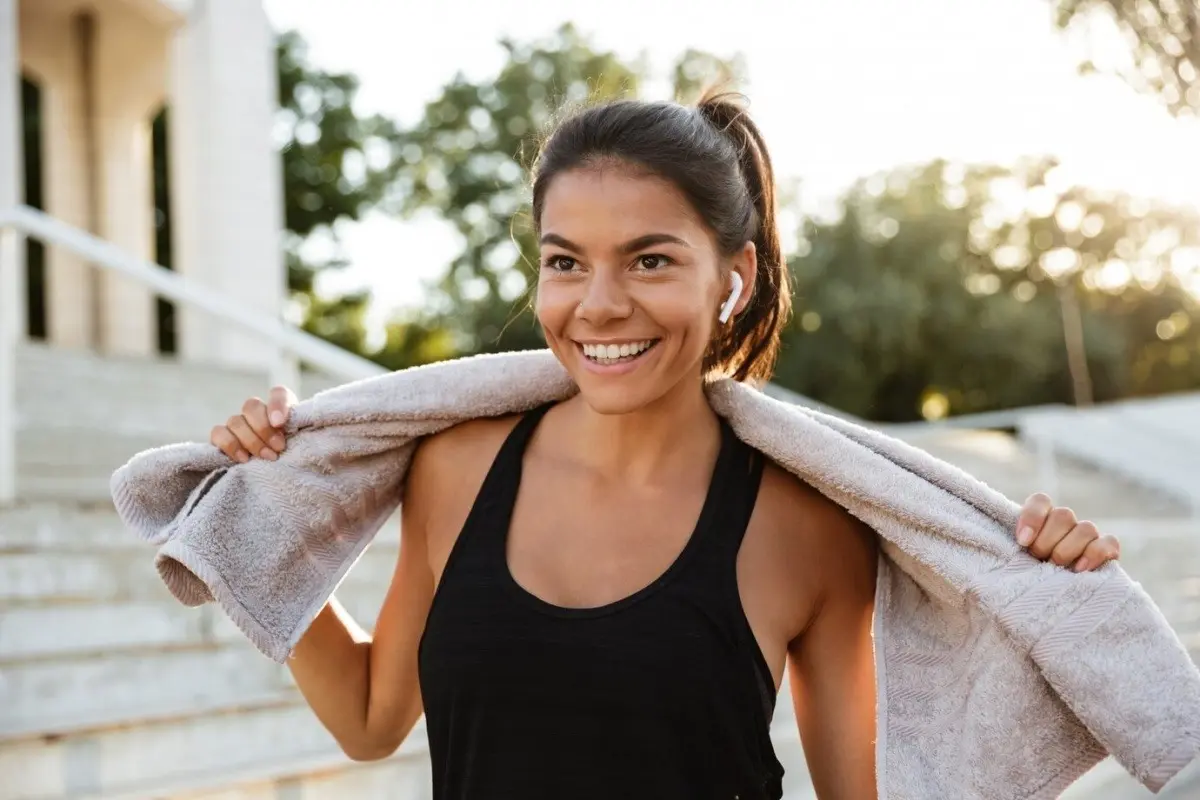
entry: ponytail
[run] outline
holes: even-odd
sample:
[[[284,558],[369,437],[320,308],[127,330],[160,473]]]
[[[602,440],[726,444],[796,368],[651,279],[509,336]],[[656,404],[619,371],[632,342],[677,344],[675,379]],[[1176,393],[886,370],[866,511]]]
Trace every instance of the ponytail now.
[[[778,355],[781,331],[791,313],[791,292],[789,274],[784,260],[778,228],[775,179],[772,164],[762,135],[745,110],[743,97],[734,94],[706,92],[697,103],[697,111],[704,120],[732,143],[737,154],[741,176],[746,188],[747,220],[745,240],[754,242],[757,260],[755,281],[750,301],[729,327],[721,329],[709,355],[709,371],[729,376],[738,381],[766,381],[771,377]]]

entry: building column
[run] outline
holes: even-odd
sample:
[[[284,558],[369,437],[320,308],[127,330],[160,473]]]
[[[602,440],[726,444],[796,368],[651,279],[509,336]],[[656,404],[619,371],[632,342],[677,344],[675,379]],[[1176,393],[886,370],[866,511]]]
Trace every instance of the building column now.
[[[279,319],[285,299],[286,279],[282,250],[283,206],[280,158],[271,136],[277,105],[277,75],[274,51],[274,36],[260,2],[241,0],[209,0],[195,6],[185,25],[177,32],[172,50],[169,106],[171,111],[170,156],[175,268],[185,277],[272,318]],[[258,336],[248,335],[222,321],[184,307],[180,308],[180,353],[184,359],[275,372],[279,363],[278,349]]]
[[[79,40],[81,15],[73,19],[27,13],[20,22],[21,63],[26,76],[38,83],[41,94],[43,122],[41,143],[44,210],[50,215],[80,229],[96,232],[92,204],[93,176],[89,169],[91,133],[88,123],[88,94],[84,75],[90,72]],[[46,250],[46,311],[48,319],[48,340],[53,346],[80,349],[93,347],[96,333],[94,287],[99,278],[87,262],[69,251],[49,243]]]
[[[135,15],[98,15],[94,38],[95,114],[96,154],[99,182],[99,235],[131,255],[153,262],[154,258],[152,163],[150,115],[165,93],[161,76],[165,66],[166,32]],[[148,356],[156,354],[157,332],[154,296],[142,284],[107,271],[100,277],[99,317],[100,349],[109,354]]]
[[[24,326],[23,238],[13,230],[0,230],[0,505],[11,504],[16,498],[16,362],[18,342],[23,338]],[[18,49],[18,23],[17,0],[0,0],[0,213],[17,205],[21,196],[20,97],[20,59]]]
[[[86,84],[89,69],[77,41],[81,33],[79,20],[72,20],[73,24],[58,32],[61,49],[56,48],[59,70],[44,91],[45,126],[43,148],[46,210],[51,215],[75,227],[95,233],[98,227],[93,207],[95,173],[88,171],[92,132],[88,121],[90,88]],[[95,288],[99,285],[99,276],[95,268],[65,248],[50,246],[47,255],[47,309],[50,343],[57,347],[84,349],[94,346],[97,332]]]
[[[99,132],[99,158],[102,176],[100,198],[103,211],[98,234],[127,253],[143,260],[153,260],[153,232],[151,212],[151,166],[149,132],[143,119],[130,114],[105,118]],[[154,297],[143,284],[115,273],[104,271],[99,280],[100,350],[106,354],[140,356],[149,356],[155,353],[156,334]]]

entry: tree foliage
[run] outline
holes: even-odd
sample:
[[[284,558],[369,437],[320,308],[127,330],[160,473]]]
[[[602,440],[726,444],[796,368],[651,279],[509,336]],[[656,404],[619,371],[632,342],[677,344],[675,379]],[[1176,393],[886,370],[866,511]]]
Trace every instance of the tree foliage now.
[[[689,48],[676,60],[672,73],[672,79],[675,101],[685,103],[693,103],[704,90],[712,86],[735,88],[746,85],[748,81],[746,64],[743,56],[738,53],[727,59],[702,50]]]
[[[279,86],[279,112],[277,122],[282,142],[285,226],[289,234],[289,284],[295,291],[310,291],[314,274],[322,268],[342,266],[345,261],[336,255],[315,262],[301,254],[299,244],[307,237],[319,232],[336,239],[335,223],[341,220],[357,220],[365,210],[379,203],[392,179],[394,169],[389,145],[396,135],[394,123],[381,115],[359,116],[353,106],[358,87],[357,78],[351,74],[328,72],[311,66],[303,38],[293,31],[279,35],[276,46]]]
[[[495,79],[475,82],[456,76],[426,108],[422,121],[399,137],[400,164],[395,192],[405,213],[432,210],[455,226],[464,243],[431,298],[424,329],[448,328],[457,349],[475,352],[538,347],[543,341],[528,311],[528,291],[538,253],[529,218],[523,213],[529,202],[528,170],[536,153],[536,134],[545,129],[556,111],[587,102],[637,94],[639,73],[609,52],[595,52],[573,27],[566,25],[548,40],[527,44],[503,40],[507,61]]]
[[[1052,160],[1031,160],[1013,169],[962,166],[939,162],[878,175],[859,182],[843,199],[843,215],[837,221],[806,220],[799,253],[791,263],[797,286],[796,318],[786,334],[777,380],[789,388],[864,417],[895,421],[1040,403],[1073,401],[1060,298],[1064,287],[1073,289],[1081,305],[1087,358],[1099,400],[1200,386],[1200,333],[1194,325],[1200,288],[1200,218],[1126,197],[1062,185]]]
[[[362,213],[381,202],[395,172],[391,144],[397,135],[394,123],[380,115],[360,115],[353,106],[359,83],[353,74],[324,71],[310,64],[304,39],[295,32],[280,33],[276,42],[279,98],[277,125],[283,163],[285,242],[288,284],[302,314],[301,327],[358,353],[367,347],[365,319],[370,293],[359,292],[332,299],[318,297],[314,290],[314,279],[321,270],[341,268],[347,264],[338,246],[337,222],[359,219]]]
[[[1126,45],[1128,58],[1124,63],[1104,66],[1105,70],[1117,75],[1137,90],[1159,97],[1170,111],[1177,116],[1193,115],[1200,110],[1200,0],[1056,0],[1056,22],[1060,28],[1079,26],[1087,28],[1103,22],[1114,23]],[[1085,70],[1097,70],[1096,62],[1089,60],[1082,65]]]

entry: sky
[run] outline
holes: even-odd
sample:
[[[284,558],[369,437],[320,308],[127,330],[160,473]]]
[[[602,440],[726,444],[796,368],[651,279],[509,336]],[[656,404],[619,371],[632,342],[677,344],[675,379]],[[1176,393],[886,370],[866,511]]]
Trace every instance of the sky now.
[[[1157,103],[1112,78],[1078,75],[1076,65],[1085,51],[1100,62],[1125,57],[1113,31],[1101,30],[1086,43],[1054,29],[1048,0],[744,0],[734,3],[621,0],[582,2],[578,0],[442,0],[418,5],[385,0],[263,0],[268,15],[277,29],[295,28],[310,42],[310,57],[320,67],[353,72],[361,79],[360,110],[388,114],[403,123],[418,120],[424,104],[458,72],[479,80],[495,73],[503,63],[499,38],[537,39],[570,21],[599,47],[632,59],[645,53],[653,70],[649,96],[667,98],[669,66],[688,46],[746,59],[751,112],[762,129],[780,179],[799,179],[808,208],[827,208],[855,179],[898,165],[942,158],[1005,163],[1024,155],[1055,154],[1074,181],[1200,207],[1200,121],[1174,121]],[[370,287],[375,299],[371,322],[377,325],[393,308],[420,306],[424,283],[438,278],[457,246],[454,232],[434,218],[407,222],[375,214],[338,229],[352,265],[318,284],[324,292]]]

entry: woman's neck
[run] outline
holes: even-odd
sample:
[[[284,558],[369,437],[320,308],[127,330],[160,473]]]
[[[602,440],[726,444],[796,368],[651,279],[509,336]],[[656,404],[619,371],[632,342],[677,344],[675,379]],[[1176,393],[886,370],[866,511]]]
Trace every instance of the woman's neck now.
[[[720,447],[720,430],[717,416],[708,403],[701,380],[688,381],[676,386],[665,395],[642,408],[623,414],[601,414],[590,407],[580,394],[561,405],[561,442],[573,451],[572,457],[606,478],[645,484],[659,483],[663,475],[674,474],[700,463],[711,463]]]

